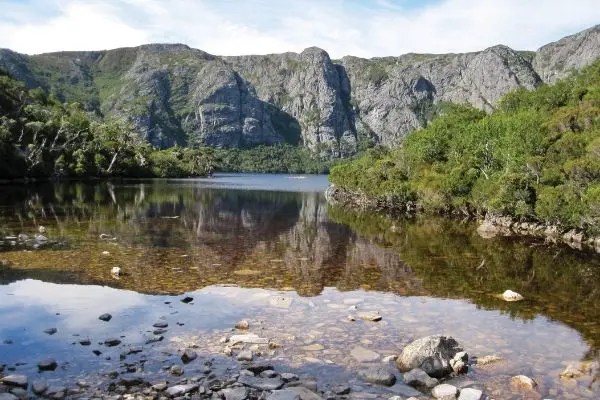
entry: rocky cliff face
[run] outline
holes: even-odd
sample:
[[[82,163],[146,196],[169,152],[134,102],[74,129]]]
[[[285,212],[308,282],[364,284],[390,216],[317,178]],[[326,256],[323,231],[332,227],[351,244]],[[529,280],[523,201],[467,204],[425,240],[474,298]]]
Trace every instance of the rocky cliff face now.
[[[120,115],[131,119],[154,146],[191,145],[201,144],[219,147],[245,147],[286,142],[306,146],[332,158],[353,153],[367,142],[396,145],[413,129],[425,126],[441,102],[467,103],[490,112],[499,99],[509,91],[520,87],[531,89],[544,82],[551,83],[592,62],[600,55],[600,25],[543,47],[536,52],[519,52],[504,46],[495,46],[477,53],[437,55],[409,54],[398,57],[363,59],[349,56],[333,62],[322,49],[310,48],[299,54],[292,53],[258,56],[218,57],[180,44],[156,44],[98,52],[66,52],[27,56],[8,50],[0,50],[0,66],[31,87],[43,87],[64,101],[78,101],[101,117]]]

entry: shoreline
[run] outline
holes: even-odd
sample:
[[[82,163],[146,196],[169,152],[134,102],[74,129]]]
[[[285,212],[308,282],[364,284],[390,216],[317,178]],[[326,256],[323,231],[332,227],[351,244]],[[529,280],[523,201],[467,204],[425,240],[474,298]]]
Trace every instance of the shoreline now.
[[[498,236],[506,236],[529,237],[541,239],[548,243],[566,245],[573,249],[594,252],[600,254],[600,237],[587,236],[583,231],[576,229],[568,229],[555,225],[545,224],[533,221],[521,221],[509,216],[501,216],[487,215],[483,218],[473,215],[460,214],[462,218],[470,219],[478,223],[477,233],[484,238],[489,239]],[[372,197],[360,192],[354,192],[331,184],[324,193],[326,199],[329,204],[362,212],[372,212],[392,217],[407,216],[413,216],[420,213],[416,204],[412,203],[399,203],[392,197]],[[451,213],[445,216],[453,216]]]

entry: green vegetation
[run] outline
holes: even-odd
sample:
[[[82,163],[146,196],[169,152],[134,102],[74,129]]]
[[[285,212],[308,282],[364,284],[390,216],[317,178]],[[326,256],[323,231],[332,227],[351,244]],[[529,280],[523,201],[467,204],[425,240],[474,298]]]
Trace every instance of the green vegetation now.
[[[217,161],[216,168],[221,171],[234,172],[258,172],[273,173],[277,172],[286,173],[326,173],[335,161],[322,159],[308,149],[287,144],[281,144],[270,146],[259,146],[248,149],[214,149],[214,154]]]
[[[414,203],[421,211],[433,213],[446,213],[507,215],[525,220],[536,220],[568,227],[578,227],[595,234],[600,232],[600,60],[575,75],[552,86],[544,85],[534,91],[518,90],[506,95],[495,112],[489,115],[475,109],[463,106],[451,106],[425,128],[409,135],[401,148],[390,150],[380,148],[370,149],[361,159],[334,167],[329,178],[335,185],[375,197],[393,198],[400,204]]]
[[[151,147],[127,120],[121,119],[109,119],[103,122],[96,121],[84,111],[79,103],[61,103],[54,95],[48,95],[41,89],[27,90],[23,84],[0,72],[0,178],[38,177],[82,177],[93,176],[106,177],[113,176],[146,177],[196,176],[208,174],[215,166],[210,152],[203,149],[185,149],[175,148],[159,151]]]

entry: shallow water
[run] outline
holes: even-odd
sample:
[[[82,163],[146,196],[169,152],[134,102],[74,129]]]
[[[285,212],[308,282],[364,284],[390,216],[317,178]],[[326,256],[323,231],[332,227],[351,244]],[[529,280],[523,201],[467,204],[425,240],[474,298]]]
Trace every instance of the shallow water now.
[[[472,224],[428,217],[401,221],[328,208],[322,194],[328,183],[325,176],[222,174],[212,179],[49,184],[0,187],[0,248],[0,258],[10,263],[0,268],[0,365],[36,378],[38,360],[53,356],[60,366],[55,371],[41,373],[45,379],[69,383],[83,377],[104,388],[112,379],[101,374],[115,370],[123,374],[128,362],[152,380],[167,376],[161,367],[179,362],[177,351],[193,345],[206,357],[217,358],[224,368],[232,366],[220,341],[242,317],[250,321],[251,331],[282,345],[277,349],[260,348],[261,358],[276,363],[280,368],[318,377],[319,388],[348,379],[358,389],[377,392],[389,390],[366,385],[354,375],[361,366],[349,353],[358,345],[380,354],[377,364],[386,356],[396,355],[413,339],[432,334],[453,335],[472,356],[499,355],[507,361],[487,367],[475,367],[465,376],[452,380],[458,385],[477,384],[496,398],[599,398],[600,387],[593,374],[576,380],[558,379],[566,364],[600,359],[600,259],[594,255],[537,242],[506,238],[480,239]],[[535,393],[517,392],[510,387],[510,376],[526,374],[540,383]],[[152,334],[152,324],[162,318],[170,324],[162,342],[145,345]],[[346,317],[361,311],[378,311],[384,319],[380,322],[348,321]],[[526,300],[508,304],[496,296],[508,288],[522,293]],[[129,346],[144,345],[143,355],[120,356]],[[120,337],[123,344],[110,348],[100,343],[111,337]],[[46,241],[34,240],[40,226],[44,226]],[[97,319],[106,311],[114,316],[108,324]],[[112,267],[121,267],[123,274],[118,278],[111,275]],[[59,331],[50,337],[42,331],[53,326]],[[195,298],[189,305],[178,301],[186,295]],[[91,338],[91,346],[79,345],[81,338]],[[186,367],[186,374],[197,373],[198,366]]]

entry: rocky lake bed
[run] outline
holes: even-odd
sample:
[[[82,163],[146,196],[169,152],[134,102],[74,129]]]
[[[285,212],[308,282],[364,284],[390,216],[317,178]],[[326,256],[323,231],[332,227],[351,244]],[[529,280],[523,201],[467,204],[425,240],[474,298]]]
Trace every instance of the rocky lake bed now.
[[[79,186],[72,184],[1,193],[0,223],[0,400],[12,400],[39,397],[54,399],[72,398],[147,399],[173,398],[302,400],[335,399],[594,399],[600,396],[598,288],[600,264],[595,256],[555,245],[547,247],[501,238],[482,239],[471,226],[461,227],[454,221],[388,221],[329,209],[321,193],[327,182],[320,177],[309,177],[301,191],[240,188],[214,181]]]

